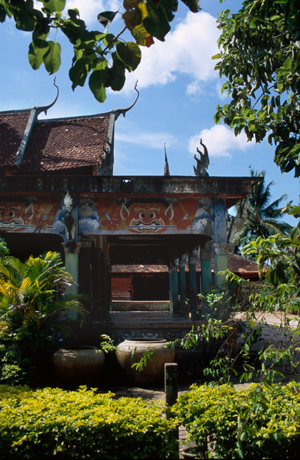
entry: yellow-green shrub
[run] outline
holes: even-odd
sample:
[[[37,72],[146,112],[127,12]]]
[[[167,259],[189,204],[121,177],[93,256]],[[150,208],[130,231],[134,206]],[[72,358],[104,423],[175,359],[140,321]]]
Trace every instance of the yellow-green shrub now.
[[[113,394],[97,394],[93,389],[89,390],[85,387],[81,387],[78,391],[69,392],[58,389],[47,388],[38,390],[31,390],[26,387],[12,387],[4,385],[0,387],[0,457],[8,459],[17,457],[24,458],[60,458],[104,458],[108,459],[125,458],[172,458],[176,447],[173,441],[167,440],[169,432],[172,428],[172,422],[162,419],[162,405],[145,402],[140,399],[128,398],[113,399]]]
[[[246,389],[238,390],[229,385],[215,386],[217,385],[192,386],[191,390],[180,396],[174,410],[180,422],[187,430],[188,439],[195,442],[199,451],[206,455],[202,458],[207,458],[208,452],[214,458],[230,459],[235,458],[282,458],[286,459],[299,458],[300,426],[300,383],[292,382],[285,386],[253,384]]]

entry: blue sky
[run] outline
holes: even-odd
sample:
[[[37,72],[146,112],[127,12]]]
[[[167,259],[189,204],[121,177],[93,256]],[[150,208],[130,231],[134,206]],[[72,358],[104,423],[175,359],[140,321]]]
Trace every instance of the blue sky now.
[[[55,78],[60,90],[60,97],[46,118],[52,118],[100,113],[116,108],[129,106],[135,98],[134,85],[137,79],[140,97],[136,106],[116,123],[115,142],[115,160],[114,175],[162,175],[164,168],[164,142],[166,146],[171,175],[193,175],[194,154],[201,138],[207,146],[210,157],[209,176],[249,176],[249,167],[258,171],[266,170],[266,180],[276,182],[272,189],[273,200],[287,193],[287,201],[293,200],[295,205],[299,201],[299,180],[294,178],[292,173],[282,174],[273,162],[274,148],[265,141],[260,144],[246,142],[245,135],[235,137],[228,127],[214,124],[213,117],[217,104],[226,104],[226,97],[220,95],[222,82],[214,68],[215,62],[210,59],[218,51],[216,42],[219,32],[216,26],[216,18],[222,9],[231,9],[234,13],[241,5],[241,0],[226,0],[221,4],[216,0],[201,0],[201,13],[194,14],[181,2],[171,30],[164,43],[156,41],[152,47],[142,50],[142,63],[134,73],[129,74],[124,89],[120,92],[109,92],[104,104],[97,103],[87,85],[72,91],[68,73],[72,58],[72,48],[62,35],[58,34],[57,39],[62,44],[62,65]],[[56,92],[53,86],[53,76],[49,76],[43,66],[36,72],[29,66],[27,55],[31,34],[15,30],[13,20],[0,25],[0,38],[2,45],[0,49],[1,87],[0,111],[13,110],[48,104],[54,99]],[[90,30],[103,30],[96,18],[100,11],[122,9],[122,0],[68,0],[67,8],[77,7]],[[117,33],[123,28],[120,14],[110,26],[110,32]],[[295,218],[288,218],[289,223],[296,224]]]

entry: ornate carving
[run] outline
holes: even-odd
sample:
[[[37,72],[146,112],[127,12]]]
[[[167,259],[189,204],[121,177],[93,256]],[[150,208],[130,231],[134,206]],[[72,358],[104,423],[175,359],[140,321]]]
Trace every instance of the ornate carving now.
[[[149,339],[159,338],[158,337],[158,333],[156,332],[142,332],[142,338]]]
[[[168,331],[166,335],[166,339],[171,340],[171,341],[181,337],[181,335],[179,331]]]
[[[118,333],[118,341],[119,343],[126,340],[131,339],[135,337],[135,332],[133,331],[124,331],[126,332],[122,332]]]
[[[208,168],[209,164],[209,160],[208,151],[206,147],[202,142],[202,139],[200,139],[200,144],[203,148],[204,149],[204,153],[202,153],[197,147],[196,149],[200,156],[199,160],[196,155],[195,153],[194,158],[195,159],[197,164],[196,169],[193,165],[195,175],[205,177],[203,176],[208,176],[208,172],[205,170]]]

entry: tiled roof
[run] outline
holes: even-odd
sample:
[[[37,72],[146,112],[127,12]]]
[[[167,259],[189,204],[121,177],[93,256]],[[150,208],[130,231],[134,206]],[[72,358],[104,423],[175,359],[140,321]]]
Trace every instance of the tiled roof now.
[[[241,276],[249,276],[250,274],[257,275],[258,273],[258,265],[256,262],[234,254],[229,253],[228,258],[228,266],[229,270]],[[112,266],[112,273],[143,273],[147,274],[164,272],[168,272],[168,266],[164,265],[148,265],[116,265]],[[198,261],[196,265],[196,270],[199,271],[201,270],[201,266]],[[214,269],[214,257],[212,257],[211,264],[212,271]],[[188,269],[186,266],[186,272]]]
[[[16,154],[20,146],[27,124],[31,109],[25,111],[6,113],[8,112],[0,113],[0,167],[7,166],[12,166],[15,164],[15,160]]]
[[[96,116],[70,118],[54,120],[37,120],[33,125],[19,172],[20,174],[53,171],[97,165],[101,166],[108,140],[110,119],[110,113]],[[14,166],[17,153],[27,126],[31,110],[0,113],[0,166]]]
[[[108,141],[109,116],[100,116],[98,117],[79,118],[45,122],[39,121],[34,126],[29,140],[21,167],[19,172],[53,171],[63,169],[75,168],[89,166],[100,165],[104,155],[104,150]]]

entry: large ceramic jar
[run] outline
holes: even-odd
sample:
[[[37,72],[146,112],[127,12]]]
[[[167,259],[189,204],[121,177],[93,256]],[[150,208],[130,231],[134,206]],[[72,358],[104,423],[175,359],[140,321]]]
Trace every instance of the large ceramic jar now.
[[[130,340],[126,340],[119,345],[116,350],[117,359],[121,367],[126,373],[130,379],[136,383],[143,384],[148,384],[156,381],[163,376],[164,368],[164,364],[174,362],[175,354],[175,346],[166,340],[148,339],[132,339]],[[132,364],[140,362],[148,350],[153,351],[152,359],[147,359],[145,365],[142,370],[137,370]]]
[[[100,375],[105,363],[105,356],[103,352],[96,347],[88,346],[79,346],[81,347],[62,348],[54,353],[51,358],[53,368],[55,372],[63,382],[71,384],[87,384],[96,383],[97,379]]]

